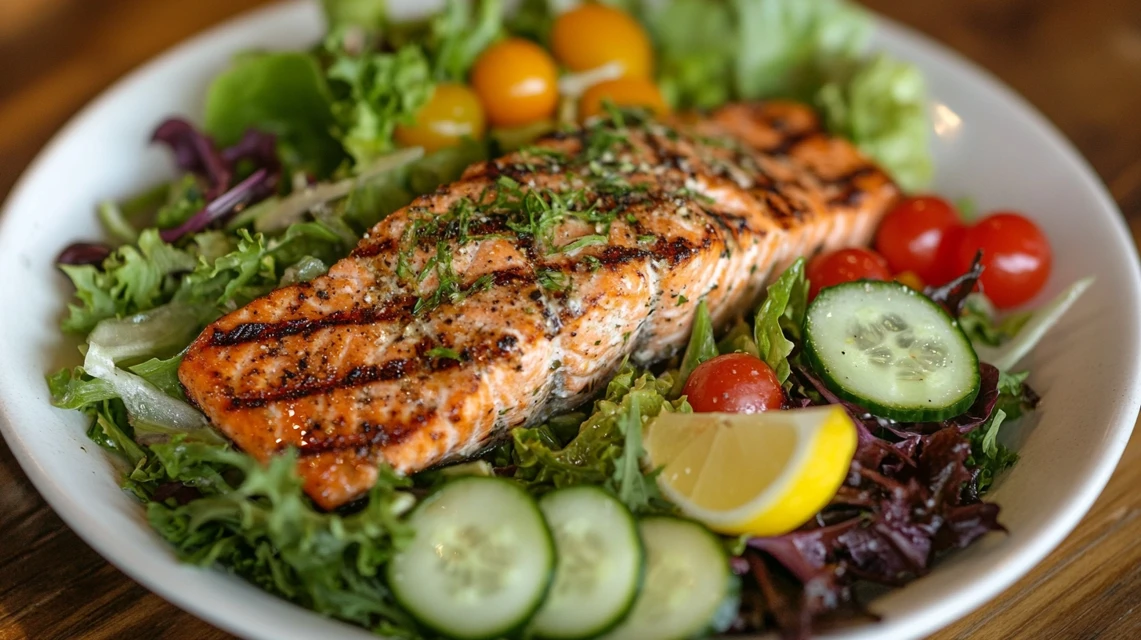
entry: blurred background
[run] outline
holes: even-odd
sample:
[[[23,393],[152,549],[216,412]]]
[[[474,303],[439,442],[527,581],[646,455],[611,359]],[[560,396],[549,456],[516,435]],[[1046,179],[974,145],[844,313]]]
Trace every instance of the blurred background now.
[[[916,2],[912,0],[862,0],[865,5],[936,38],[995,74],[1044,112],[1083,151],[1119,198],[1141,199],[1141,166],[1136,165],[1136,151],[1141,145],[1141,127],[1121,126],[1141,114],[1141,3],[1136,0],[968,0]],[[197,0],[191,2],[132,0],[0,0],[0,193],[6,193],[23,167],[61,124],[115,79],[177,42],[245,9],[268,3],[263,0]]]
[[[958,0],[952,1],[862,0],[864,4],[947,45],[994,74],[1040,109],[1084,154],[1117,200],[1136,238],[1141,236],[1141,0]],[[26,165],[69,117],[121,76],[180,41],[235,14],[268,2],[251,0],[0,0],[0,199],[4,199]],[[78,637],[103,638],[222,638],[226,636],[159,599],[112,568],[71,533],[38,496],[4,445],[0,447],[0,640]],[[1141,441],[1135,438],[1105,493],[1077,531],[1051,557],[1000,598],[937,636],[941,638],[1141,638],[1141,501],[1135,494],[1141,479]]]

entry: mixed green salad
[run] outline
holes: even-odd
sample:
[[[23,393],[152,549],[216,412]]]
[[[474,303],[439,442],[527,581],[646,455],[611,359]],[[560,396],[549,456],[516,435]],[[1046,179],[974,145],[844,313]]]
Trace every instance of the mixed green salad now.
[[[54,406],[80,411],[90,419],[89,437],[124,462],[123,487],[145,505],[148,520],[187,563],[222,566],[259,587],[314,611],[393,637],[684,637],[775,628],[796,638],[837,620],[865,613],[851,590],[861,580],[897,586],[926,573],[937,556],[999,529],[998,507],[982,497],[1018,455],[999,440],[1000,431],[1039,402],[1017,364],[1087,285],[1085,280],[1037,311],[1004,313],[1038,294],[1049,272],[1049,244],[1031,221],[1012,211],[971,219],[967,208],[928,194],[909,197],[887,216],[872,248],[853,248],[796,262],[773,281],[756,311],[715,336],[709,310],[701,303],[686,353],[649,371],[625,364],[591,404],[523,429],[478,459],[404,478],[385,468],[366,498],[330,513],[316,508],[303,491],[292,451],[261,465],[219,436],[187,401],[176,374],[183,350],[209,322],[281,286],[314,279],[350,251],[370,227],[417,196],[457,178],[464,168],[605,109],[644,108],[657,113],[711,108],[729,101],[780,98],[808,102],[830,128],[876,159],[908,193],[923,192],[932,177],[924,81],[915,66],[867,50],[872,23],[865,10],[841,0],[616,0],[575,13],[572,3],[526,0],[508,15],[497,0],[449,1],[443,12],[419,23],[391,23],[383,0],[324,0],[327,35],[307,50],[240,54],[209,86],[201,123],[171,117],[155,129],[154,141],[169,148],[179,175],[131,198],[98,206],[106,240],[71,244],[58,259],[75,290],[62,330],[85,338],[84,363],[48,376]],[[682,515],[644,464],[643,424],[661,415],[710,411],[707,399],[723,392],[740,403],[737,412],[840,406],[859,436],[845,478],[816,516],[779,535],[724,535]],[[856,331],[863,361],[888,365],[914,342],[909,322],[932,327],[923,365],[950,371],[930,397],[904,397],[876,385],[849,385],[835,336],[850,330],[827,319],[881,297],[883,315]],[[518,543],[511,555],[459,567],[469,588],[449,593],[416,531],[440,525],[424,504],[445,505],[476,524],[455,539],[456,553],[483,545],[471,504],[488,505]],[[772,378],[763,396],[708,374],[717,363],[746,356]],[[612,579],[584,595],[562,587],[601,564]],[[549,532],[584,513],[592,524],[574,544]],[[993,257],[1023,255],[1036,267],[1011,274]],[[667,577],[675,564],[690,572],[696,592]],[[516,95],[509,90],[520,81],[540,89]],[[502,588],[507,566],[514,571],[510,589]]]

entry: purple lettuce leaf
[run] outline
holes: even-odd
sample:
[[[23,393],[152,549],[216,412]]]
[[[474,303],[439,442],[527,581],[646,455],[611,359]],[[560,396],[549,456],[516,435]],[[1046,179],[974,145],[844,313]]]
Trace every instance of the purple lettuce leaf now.
[[[941,424],[947,427],[955,427],[961,434],[965,434],[975,429],[987,421],[993,412],[999,398],[999,391],[998,387],[1000,372],[996,367],[984,362],[979,362],[980,388],[973,405],[963,414],[942,422]]]
[[[206,181],[205,199],[209,202],[223,193],[229,186],[232,176],[231,164],[224,159],[212,140],[188,122],[180,118],[169,118],[158,126],[152,136],[152,141],[165,143],[172,152],[177,165],[180,169],[200,175]]]
[[[164,242],[173,242],[189,234],[196,233],[273,194],[280,181],[282,169],[276,147],[276,138],[271,134],[251,129],[235,144],[220,150],[211,139],[188,122],[178,118],[171,118],[163,122],[156,130],[151,139],[164,143],[171,149],[178,167],[198,175],[206,184],[205,194],[206,205],[177,227],[162,230],[160,234]],[[238,164],[244,161],[252,163],[253,169],[251,174],[236,184],[230,184],[238,173]]]
[[[234,168],[240,161],[247,160],[253,162],[255,166],[276,172],[280,170],[280,161],[278,157],[276,145],[276,137],[272,134],[253,129],[249,129],[237,143],[221,151],[221,158],[229,167]]]
[[[985,268],[981,263],[983,253],[980,249],[976,254],[969,270],[951,281],[939,287],[927,287],[923,294],[944,308],[952,317],[957,319],[960,315],[967,297],[974,289]]]
[[[73,265],[92,265],[99,267],[112,252],[112,248],[106,244],[85,242],[75,242],[64,248],[56,259],[56,264]]]
[[[160,231],[160,236],[164,242],[172,243],[186,235],[199,232],[215,222],[228,217],[242,207],[248,206],[271,195],[275,190],[278,176],[266,168],[260,168],[229,190],[222,194],[177,227]]]
[[[993,503],[979,502],[951,508],[946,511],[946,521],[934,538],[935,552],[965,548],[979,538],[992,531],[1006,532],[1006,528],[997,521],[999,507]]]
[[[968,545],[987,533],[1005,530],[998,521],[998,506],[981,502],[971,489],[975,472],[965,464],[972,450],[965,434],[988,420],[998,399],[998,370],[986,363],[980,364],[981,388],[973,406],[961,415],[941,423],[903,424],[877,418],[859,406],[839,399],[811,370],[799,366],[793,373],[803,386],[798,397],[790,398],[790,405],[800,407],[808,389],[815,389],[817,401],[843,406],[858,428],[858,445],[846,480],[829,505],[814,520],[786,535],[748,539],[745,553],[736,561],[739,572],[747,570],[745,602],[761,601],[762,605],[744,609],[735,631],[751,631],[766,625],[777,627],[784,638],[803,638],[829,621],[867,613],[853,597],[852,585],[862,581],[897,587],[928,573],[940,553]]]

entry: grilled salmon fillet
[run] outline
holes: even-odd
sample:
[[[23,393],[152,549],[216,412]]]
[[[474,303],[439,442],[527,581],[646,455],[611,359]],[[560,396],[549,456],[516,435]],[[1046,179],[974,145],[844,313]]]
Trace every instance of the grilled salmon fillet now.
[[[305,489],[318,505],[331,509],[363,495],[375,483],[381,461],[406,474],[473,455],[513,427],[536,423],[588,399],[626,357],[643,366],[670,356],[685,346],[698,301],[705,299],[719,324],[754,305],[768,279],[800,256],[868,242],[880,218],[900,194],[892,179],[848,142],[824,134],[813,110],[791,102],[731,104],[707,116],[679,117],[667,123],[608,119],[572,132],[560,132],[498,159],[473,165],[458,180],[416,200],[375,225],[349,256],[310,282],[283,287],[217,320],[192,343],[178,372],[188,397],[240,448],[262,461],[290,447],[298,448]]]

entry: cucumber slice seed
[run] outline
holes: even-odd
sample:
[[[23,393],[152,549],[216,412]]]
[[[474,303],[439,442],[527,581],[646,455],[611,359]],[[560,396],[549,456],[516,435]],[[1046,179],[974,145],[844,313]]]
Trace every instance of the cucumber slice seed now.
[[[557,555],[554,581],[546,600],[531,623],[530,628],[537,637],[564,640],[596,637],[619,624],[631,609],[641,588],[644,564],[644,552],[636,521],[626,507],[609,493],[597,486],[581,485],[556,490],[543,496],[538,503],[554,535]]]
[[[544,600],[552,580],[555,556],[551,533],[534,499],[518,483],[493,477],[468,476],[447,482],[419,504],[408,517],[415,536],[388,564],[387,579],[397,601],[422,624],[449,637],[467,640],[498,638],[524,626]]]
[[[956,322],[932,300],[902,284],[891,282],[856,281],[825,288],[809,306],[805,326],[805,354],[810,364],[833,392],[883,418],[911,422],[943,420],[960,414],[972,405],[979,390],[980,380],[977,355]]]
[[[703,526],[693,521],[667,516],[644,517],[638,524],[646,551],[646,576],[642,591],[626,619],[603,638],[607,640],[681,640],[715,634],[725,630],[736,616],[739,599],[739,581],[730,569],[728,554],[720,539]]]

